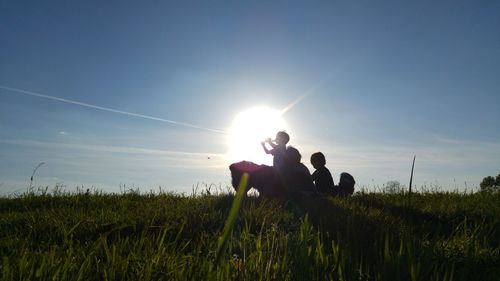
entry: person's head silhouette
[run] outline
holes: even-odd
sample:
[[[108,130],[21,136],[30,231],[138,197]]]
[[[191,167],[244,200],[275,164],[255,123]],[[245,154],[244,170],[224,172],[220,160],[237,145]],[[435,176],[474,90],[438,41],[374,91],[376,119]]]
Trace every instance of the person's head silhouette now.
[[[286,162],[288,165],[292,165],[299,164],[301,160],[301,155],[299,151],[295,148],[290,146],[290,147],[287,148],[285,155]]]
[[[324,154],[320,152],[315,152],[317,153],[312,154],[310,159],[311,163],[315,169],[321,168],[322,167],[326,165],[326,160]]]
[[[279,145],[285,146],[289,141],[290,139],[289,135],[284,131],[279,131],[276,135],[276,137],[275,142]]]

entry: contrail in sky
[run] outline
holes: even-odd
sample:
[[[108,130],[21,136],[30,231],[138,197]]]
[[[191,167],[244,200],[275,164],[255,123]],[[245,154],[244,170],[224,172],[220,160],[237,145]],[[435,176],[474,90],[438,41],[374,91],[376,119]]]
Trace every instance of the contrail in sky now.
[[[82,102],[71,100],[30,91],[14,88],[0,85],[0,89],[21,94],[58,101],[63,103],[72,104],[104,111],[125,115],[136,117],[168,123],[180,126],[203,130],[221,134],[226,134],[226,132],[221,130],[213,129],[199,126],[192,124],[161,118],[147,115],[130,112],[106,107],[99,106]]]

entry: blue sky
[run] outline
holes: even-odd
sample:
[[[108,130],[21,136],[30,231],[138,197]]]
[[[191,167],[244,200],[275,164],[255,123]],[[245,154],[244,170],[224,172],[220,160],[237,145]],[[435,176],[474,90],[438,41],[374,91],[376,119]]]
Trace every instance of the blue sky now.
[[[372,187],[395,179],[407,184],[413,154],[417,155],[415,181],[418,186],[438,185],[445,189],[474,187],[483,177],[500,173],[500,11],[498,1],[326,1],[322,2],[304,1],[147,1],[0,1],[0,85],[124,111],[167,119],[225,131],[239,112],[262,104],[279,110],[306,93],[311,93],[284,115],[292,135],[291,144],[300,149],[306,164],[312,152],[323,151],[336,181],[339,172],[348,171],[354,175],[360,186]],[[40,162],[46,162],[38,171],[35,184],[53,186],[59,182],[70,189],[80,185],[116,192],[122,184],[148,190],[159,188],[179,192],[190,192],[193,184],[229,184],[228,162],[224,156],[228,149],[225,135],[203,130],[98,110],[27,95],[0,87],[0,194],[24,190],[34,167]]]

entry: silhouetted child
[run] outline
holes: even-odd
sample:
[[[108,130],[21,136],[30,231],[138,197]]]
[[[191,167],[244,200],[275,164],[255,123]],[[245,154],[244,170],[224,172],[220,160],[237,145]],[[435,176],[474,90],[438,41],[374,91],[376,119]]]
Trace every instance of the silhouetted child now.
[[[277,171],[281,171],[284,165],[285,159],[284,161],[286,150],[286,145],[289,141],[290,137],[286,132],[281,131],[276,134],[276,139],[273,141],[269,138],[265,141],[261,143],[264,150],[267,154],[273,155],[273,166]],[[268,143],[273,149],[268,149],[265,144]]]
[[[284,184],[287,189],[290,196],[294,199],[298,199],[304,196],[312,196],[317,194],[317,191],[313,183],[311,175],[308,169],[301,161],[301,156],[299,151],[295,148],[291,146],[287,148],[285,155],[285,161],[281,176]]]
[[[312,173],[312,178],[318,192],[324,195],[333,195],[334,191],[334,182],[332,176],[330,172],[326,167],[326,160],[324,154],[320,152],[315,152],[317,153],[312,154],[310,159],[311,163],[316,170]]]
[[[338,195],[344,197],[352,195],[354,191],[355,182],[354,178],[351,174],[344,172],[340,175],[339,185],[336,188],[334,192]]]

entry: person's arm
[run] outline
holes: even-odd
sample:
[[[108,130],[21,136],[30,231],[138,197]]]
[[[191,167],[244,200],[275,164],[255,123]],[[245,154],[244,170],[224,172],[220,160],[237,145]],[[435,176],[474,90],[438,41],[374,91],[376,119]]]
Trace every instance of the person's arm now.
[[[267,138],[263,143],[263,144],[267,143],[273,148],[271,149],[275,149],[279,146],[276,144],[274,144],[272,140],[270,139],[272,138]]]
[[[270,146],[274,149],[275,149],[279,146],[276,144],[275,144],[271,141],[269,141]]]
[[[268,149],[265,145],[265,142],[261,142],[261,144],[266,154],[271,154],[271,151],[269,150]]]
[[[315,171],[311,174],[312,179],[314,182],[317,181],[318,177],[318,173],[317,170]]]

